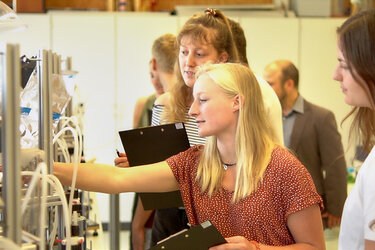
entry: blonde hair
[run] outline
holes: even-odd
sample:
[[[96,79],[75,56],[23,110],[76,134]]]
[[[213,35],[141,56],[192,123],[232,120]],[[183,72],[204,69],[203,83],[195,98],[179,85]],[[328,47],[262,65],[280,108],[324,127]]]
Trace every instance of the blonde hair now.
[[[203,65],[197,74],[197,78],[203,74],[208,74],[223,91],[229,97],[239,96],[240,104],[239,115],[235,139],[235,147],[237,159],[237,172],[233,202],[237,202],[241,199],[252,193],[258,188],[271,157],[271,154],[275,144],[273,129],[265,115],[265,110],[261,91],[256,78],[249,67],[235,63],[224,63],[220,64]],[[214,135],[207,139],[200,161],[196,178],[202,188],[202,192],[207,191],[210,195],[215,192],[219,191],[224,172],[217,147],[217,139]]]
[[[179,48],[182,38],[187,36],[192,38],[195,43],[199,43],[212,44],[217,51],[219,55],[225,51],[228,55],[228,62],[238,62],[239,60],[237,49],[233,37],[229,22],[225,15],[221,11],[209,9],[204,12],[206,13],[193,15],[184,25],[177,36],[177,46]],[[170,102],[165,107],[162,119],[168,122],[172,122],[185,121],[188,108],[192,100],[192,88],[189,88],[185,83],[181,73],[179,64],[177,61],[175,66],[176,82],[170,91]]]
[[[152,56],[156,61],[161,71],[168,73],[173,73],[176,60],[177,56],[176,40],[176,36],[172,34],[167,33],[159,37],[153,42],[152,49]]]

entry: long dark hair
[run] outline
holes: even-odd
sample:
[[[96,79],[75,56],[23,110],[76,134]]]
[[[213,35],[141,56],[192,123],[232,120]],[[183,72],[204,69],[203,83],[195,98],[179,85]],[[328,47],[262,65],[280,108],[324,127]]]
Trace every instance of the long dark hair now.
[[[365,107],[354,107],[344,119],[343,122],[353,114],[354,118],[350,128],[350,136],[351,138],[354,132],[358,133],[363,144],[365,152],[369,152],[372,146],[374,146],[375,130],[375,9],[363,11],[347,19],[337,30],[339,45],[352,76],[360,86],[364,89],[371,104],[371,108]]]

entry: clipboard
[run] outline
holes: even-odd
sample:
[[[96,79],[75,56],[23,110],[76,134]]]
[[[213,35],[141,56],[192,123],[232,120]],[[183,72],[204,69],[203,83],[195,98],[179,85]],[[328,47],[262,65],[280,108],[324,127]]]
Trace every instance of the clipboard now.
[[[154,163],[162,161],[172,156],[190,148],[190,146],[184,123],[180,122],[178,123],[166,124],[157,126],[153,126],[128,130],[120,131],[119,134],[130,165],[131,166],[135,166]],[[179,190],[165,193],[139,193],[143,206],[145,210],[157,209],[175,207],[184,207],[180,192]]]
[[[161,241],[155,246],[152,247],[148,250],[192,250],[190,249],[199,250],[206,250],[211,247],[228,242],[224,238],[216,228],[210,221],[205,221],[199,225],[192,227],[189,229],[185,229]]]

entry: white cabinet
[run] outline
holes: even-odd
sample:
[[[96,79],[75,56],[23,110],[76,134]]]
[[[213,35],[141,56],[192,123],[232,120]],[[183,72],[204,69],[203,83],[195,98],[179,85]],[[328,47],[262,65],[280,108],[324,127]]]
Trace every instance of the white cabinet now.
[[[154,40],[165,33],[170,33],[176,35],[177,31],[177,18],[166,13],[119,13],[117,16],[116,35],[117,33],[116,46],[117,50],[114,59],[117,64],[117,89],[116,93],[117,103],[117,125],[120,130],[131,128],[133,115],[134,105],[136,101],[139,97],[152,94],[154,91],[150,80],[149,69],[149,62],[151,58],[151,50]]]
[[[291,61],[298,66],[299,60],[298,56],[299,40],[299,19],[295,18],[264,18],[240,17],[239,21],[245,32],[247,43],[247,55],[250,66],[255,73],[259,75],[262,75],[264,67],[272,61],[280,59],[286,59]]]
[[[299,68],[300,74],[300,85],[299,89],[301,94],[308,100],[316,104],[324,107],[334,112],[336,120],[338,124],[338,129],[341,134],[344,151],[348,148],[349,120],[340,126],[342,119],[349,113],[350,107],[344,103],[344,96],[341,90],[340,85],[337,81],[333,80],[333,74],[334,70],[337,65],[337,38],[336,31],[339,26],[346,20],[342,18],[326,19],[328,18],[304,18],[300,20],[301,25],[299,42],[300,46],[300,50],[299,54],[300,62]],[[349,152],[345,152],[347,164],[351,164],[350,161],[354,156],[354,152],[351,148]]]

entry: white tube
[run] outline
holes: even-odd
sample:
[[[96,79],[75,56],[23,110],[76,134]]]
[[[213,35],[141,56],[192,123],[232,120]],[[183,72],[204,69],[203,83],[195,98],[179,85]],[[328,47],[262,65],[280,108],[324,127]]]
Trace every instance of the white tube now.
[[[56,142],[61,150],[64,157],[65,162],[70,162],[70,159],[69,154],[67,149],[67,145],[64,140],[58,139],[57,138]]]
[[[83,155],[82,154],[83,149],[83,145],[82,132],[79,125],[78,118],[75,116],[67,117],[63,116],[65,117],[61,117],[60,120],[66,120],[62,125],[62,127],[68,126],[69,122],[73,123],[74,126],[77,132],[79,139],[80,142],[79,147],[79,156]]]
[[[71,217],[72,210],[72,206],[73,198],[75,187],[78,169],[79,159],[77,147],[78,143],[77,133],[76,132],[73,128],[69,127],[66,127],[62,129],[54,136],[53,141],[54,144],[55,142],[59,136],[61,136],[64,132],[69,130],[70,131],[72,132],[74,139],[74,143],[75,147],[74,148],[73,171],[72,182],[71,187],[71,191],[69,199],[69,208],[70,214],[69,214]]]
[[[45,242],[46,216],[46,211],[47,207],[46,203],[47,189],[47,167],[45,163],[43,162],[42,162],[37,165],[42,165],[41,169],[42,177],[42,185],[41,198],[40,217],[40,246],[39,244],[40,249],[45,249]]]
[[[61,184],[57,178],[53,175],[45,175],[46,178],[43,178],[50,184],[51,184],[56,191],[57,194],[60,198],[62,205],[64,218],[65,226],[66,239],[68,243],[67,246],[67,250],[70,250],[71,242],[70,243],[71,233],[71,222],[70,218],[69,209],[65,195],[65,193]],[[25,175],[32,175],[36,173],[32,171],[31,171],[24,171],[20,174]],[[44,194],[44,200],[47,194],[47,193]],[[26,202],[27,205],[26,199],[25,198],[24,203]],[[42,198],[43,200],[43,196],[42,194]],[[30,189],[31,185],[29,188]],[[41,215],[42,217],[42,212]]]
[[[59,180],[53,175],[48,175],[48,176],[47,180],[55,189],[62,202],[63,214],[65,225],[65,237],[68,243],[66,246],[68,250],[72,249],[71,248],[71,223],[68,205],[67,202],[63,188]]]
[[[50,240],[49,242],[50,250],[53,250],[54,243],[57,232],[58,222],[58,217],[59,215],[58,210],[58,206],[55,206],[55,215],[52,229],[50,235]]]
[[[21,216],[25,212],[26,208],[31,196],[32,191],[33,191],[36,184],[39,179],[39,176],[41,176],[42,185],[41,186],[41,193],[40,216],[40,226],[39,235],[40,233],[39,240],[40,238],[39,245],[40,249],[44,249],[45,247],[45,233],[44,231],[46,227],[45,225],[46,213],[46,208],[47,184],[47,167],[45,163],[44,162],[40,162],[37,166],[36,170],[34,171],[23,171],[21,174],[22,176],[27,175],[31,175],[33,176],[23,202],[21,208]]]
[[[65,132],[69,130],[69,132],[70,130],[75,138],[77,135],[75,129],[74,129],[71,127],[65,127],[61,129],[53,138],[53,145],[59,137]]]
[[[22,216],[26,209],[26,207],[29,201],[32,191],[33,191],[38,179],[39,179],[41,169],[43,165],[42,164],[38,164],[36,170],[34,171],[22,171],[21,174],[22,176],[26,175],[30,175],[33,176],[30,182],[29,188],[28,189],[25,195],[24,200],[21,206],[21,216]]]
[[[61,136],[65,131],[69,130],[72,132],[74,139],[74,147],[73,164],[74,162],[73,171],[72,182],[71,187],[71,191],[69,199],[69,215],[70,221],[71,223],[72,210],[73,198],[75,187],[78,169],[78,166],[80,161],[80,157],[82,154],[82,134],[75,117],[72,117],[68,120],[73,122],[76,127],[76,130],[71,127],[66,127],[62,128],[54,137],[53,142],[54,144],[57,139],[57,138]],[[69,247],[71,244],[71,240],[70,242],[71,236],[69,231],[69,236],[70,237],[66,236],[67,243],[68,241]],[[56,177],[54,176],[50,176],[53,178],[57,180],[58,181]],[[68,122],[66,122],[62,125],[66,126]],[[77,132],[79,135],[79,141],[78,139]]]

